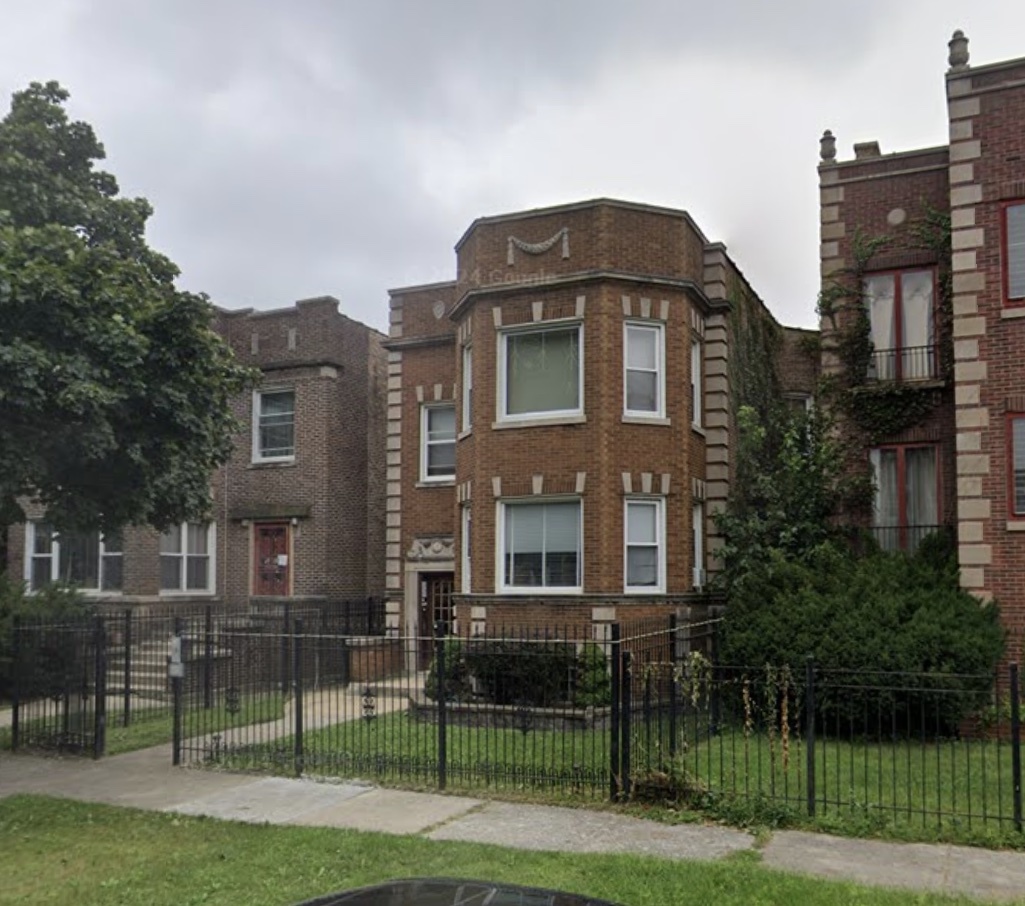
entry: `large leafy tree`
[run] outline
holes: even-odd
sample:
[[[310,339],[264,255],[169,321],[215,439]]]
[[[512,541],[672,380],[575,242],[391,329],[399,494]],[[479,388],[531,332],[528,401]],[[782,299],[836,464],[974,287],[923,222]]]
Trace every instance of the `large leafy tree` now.
[[[14,93],[10,111],[0,124],[0,526],[21,518],[19,498],[39,499],[56,525],[109,528],[135,522],[162,526],[200,515],[209,505],[211,472],[229,456],[234,428],[229,400],[246,386],[250,376],[211,327],[214,311],[207,297],[176,289],[176,265],[147,245],[143,231],[152,210],[146,199],[120,197],[116,179],[94,165],[106,155],[89,124],[70,121],[64,108],[68,93],[54,81]]]

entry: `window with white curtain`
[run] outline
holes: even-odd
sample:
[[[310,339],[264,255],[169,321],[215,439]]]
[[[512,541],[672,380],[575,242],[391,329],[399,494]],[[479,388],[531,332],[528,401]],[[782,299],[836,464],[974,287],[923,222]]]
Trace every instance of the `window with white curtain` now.
[[[502,562],[500,573],[500,588],[504,591],[545,589],[563,592],[580,591],[582,579],[581,534],[581,502],[577,500],[555,501],[506,501],[501,504],[500,525],[500,551]]]
[[[1006,302],[1013,304],[1025,304],[1025,203],[1018,202],[1007,206],[1004,210],[1004,253],[1006,276]]]
[[[663,364],[664,352],[664,334],[662,325],[631,323],[627,322],[624,327],[624,410],[626,415],[644,417],[664,417],[664,394],[665,377]]]
[[[664,591],[665,559],[663,501],[659,499],[626,500],[625,512],[625,591],[637,593],[656,593]]]
[[[870,275],[864,279],[863,294],[870,321],[870,334],[873,350],[869,366],[869,377],[882,381],[930,379],[937,375],[936,343],[933,311],[934,277],[933,270],[902,271]]]
[[[31,590],[37,590],[55,582],[74,585],[87,592],[121,593],[122,588],[123,539],[120,532],[76,531],[71,530],[55,531],[51,525],[42,521],[30,521],[27,525],[27,538],[26,579]]]
[[[166,594],[177,593],[210,593],[214,591],[213,553],[214,549],[214,525],[201,523],[183,523],[166,530],[160,537],[161,592]]]
[[[874,533],[880,545],[887,550],[904,550],[913,552],[924,537],[939,527],[938,474],[937,450],[935,446],[894,446],[871,449],[870,455],[875,481],[874,516]]]
[[[1025,414],[1012,416],[1009,420],[1009,425],[1011,445],[1012,474],[1011,483],[1011,511],[1014,516],[1025,516]]]
[[[503,331],[499,336],[499,418],[508,421],[574,416],[583,414],[582,389],[582,333],[580,325],[560,323],[531,329]]]

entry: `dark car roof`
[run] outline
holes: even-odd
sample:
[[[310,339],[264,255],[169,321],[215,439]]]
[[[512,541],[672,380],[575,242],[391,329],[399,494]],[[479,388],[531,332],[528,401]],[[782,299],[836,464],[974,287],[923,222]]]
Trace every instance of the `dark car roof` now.
[[[341,891],[301,903],[295,906],[618,906],[614,903],[577,894],[489,881],[443,878],[398,879],[374,886],[347,891]]]

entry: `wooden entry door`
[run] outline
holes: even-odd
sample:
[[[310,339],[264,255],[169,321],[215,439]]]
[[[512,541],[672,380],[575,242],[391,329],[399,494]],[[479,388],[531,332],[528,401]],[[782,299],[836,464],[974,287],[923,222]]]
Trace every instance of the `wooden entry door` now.
[[[427,669],[433,658],[433,652],[436,624],[440,624],[439,629],[442,636],[451,635],[453,620],[453,605],[452,598],[455,575],[451,572],[422,573],[419,578],[420,598],[420,612],[419,629],[420,643],[418,663],[418,669]]]
[[[253,594],[259,596],[289,596],[291,587],[290,576],[291,576],[289,523],[256,523],[254,527],[254,559]]]

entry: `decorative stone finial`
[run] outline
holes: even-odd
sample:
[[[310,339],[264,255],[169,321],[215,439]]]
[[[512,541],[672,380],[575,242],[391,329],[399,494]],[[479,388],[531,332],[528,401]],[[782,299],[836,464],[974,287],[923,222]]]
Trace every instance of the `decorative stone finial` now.
[[[968,42],[968,38],[964,35],[963,31],[959,29],[954,32],[952,38],[948,43],[949,51],[949,64],[952,71],[962,70],[968,68],[969,59]]]
[[[835,162],[836,154],[836,140],[831,130],[826,129],[820,140],[820,154],[821,160],[825,163],[831,163]]]

